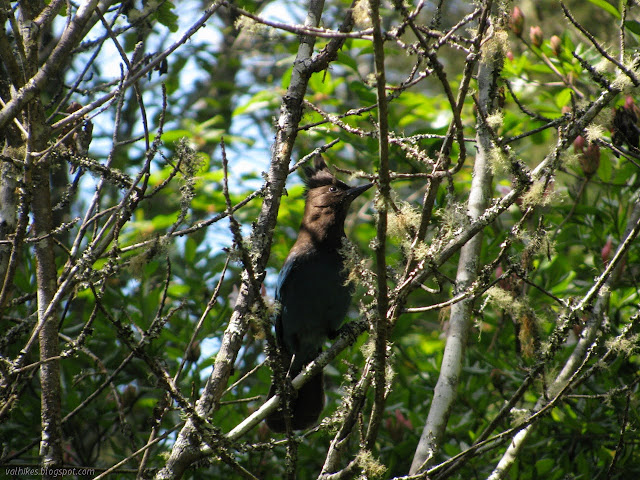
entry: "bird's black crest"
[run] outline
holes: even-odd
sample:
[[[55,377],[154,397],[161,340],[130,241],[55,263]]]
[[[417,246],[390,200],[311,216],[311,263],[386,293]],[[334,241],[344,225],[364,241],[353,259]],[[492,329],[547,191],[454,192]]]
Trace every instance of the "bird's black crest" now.
[[[336,178],[328,168],[326,163],[321,155],[319,154],[315,156],[313,163],[313,167],[303,167],[306,177],[304,181],[307,191],[316,188],[327,185],[336,185],[343,189],[347,189],[350,187]]]

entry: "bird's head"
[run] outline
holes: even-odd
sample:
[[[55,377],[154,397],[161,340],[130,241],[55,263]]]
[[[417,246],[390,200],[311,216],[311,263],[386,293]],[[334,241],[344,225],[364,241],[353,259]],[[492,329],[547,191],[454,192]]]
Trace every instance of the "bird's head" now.
[[[356,187],[352,187],[337,179],[329,169],[321,156],[317,155],[314,159],[313,167],[304,167],[305,175],[306,195],[305,211],[303,225],[319,233],[344,236],[344,223],[348,209],[353,200],[373,185],[372,183]]]
[[[372,186],[372,183],[356,187],[352,187],[337,179],[329,169],[322,156],[318,154],[314,159],[313,167],[304,167],[304,171],[306,175],[305,183],[306,189],[305,195],[307,204],[315,208],[329,208],[346,213],[351,202],[361,194]]]

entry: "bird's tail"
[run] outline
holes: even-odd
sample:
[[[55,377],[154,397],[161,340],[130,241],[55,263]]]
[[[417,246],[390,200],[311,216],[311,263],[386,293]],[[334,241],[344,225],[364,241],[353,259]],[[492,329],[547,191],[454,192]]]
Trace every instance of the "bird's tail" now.
[[[311,426],[316,423],[324,407],[324,398],[323,373],[320,372],[303,385],[297,392],[293,391],[293,397],[291,400],[291,430],[302,430]],[[284,410],[284,403],[281,402],[280,407],[266,418],[267,426],[273,431],[277,433],[283,433],[287,431]],[[273,382],[269,391],[268,399],[276,394],[276,388]]]

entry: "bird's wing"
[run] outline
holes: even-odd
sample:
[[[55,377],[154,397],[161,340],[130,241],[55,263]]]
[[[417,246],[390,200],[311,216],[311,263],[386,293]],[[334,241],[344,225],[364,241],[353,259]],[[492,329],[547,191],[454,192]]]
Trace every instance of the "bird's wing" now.
[[[276,340],[280,346],[284,346],[282,318],[283,317],[282,310],[283,293],[287,290],[288,283],[293,280],[291,273],[294,267],[295,257],[289,257],[285,262],[279,274],[275,289],[275,300],[280,303],[277,314],[275,318],[275,322]]]

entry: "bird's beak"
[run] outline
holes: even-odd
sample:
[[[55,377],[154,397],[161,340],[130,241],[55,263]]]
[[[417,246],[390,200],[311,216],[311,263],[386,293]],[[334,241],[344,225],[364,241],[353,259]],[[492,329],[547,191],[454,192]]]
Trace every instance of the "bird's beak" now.
[[[356,198],[361,194],[370,188],[374,185],[373,183],[369,183],[364,185],[350,188],[346,193],[347,194],[347,198],[350,202]]]

